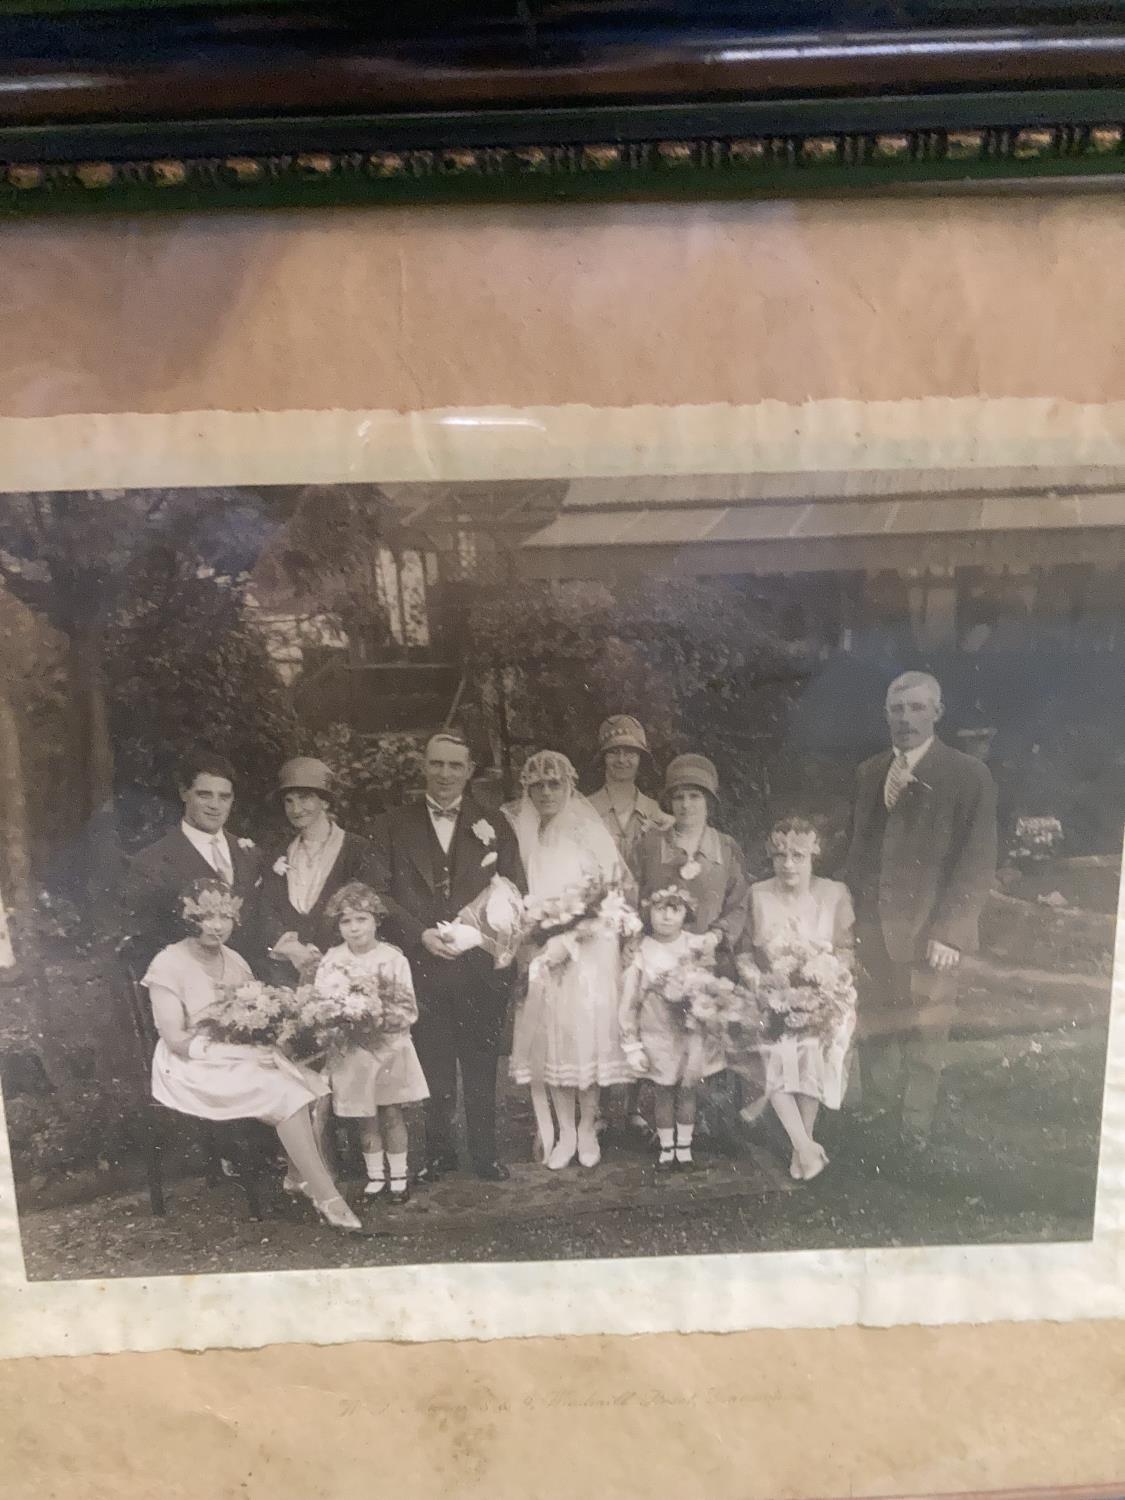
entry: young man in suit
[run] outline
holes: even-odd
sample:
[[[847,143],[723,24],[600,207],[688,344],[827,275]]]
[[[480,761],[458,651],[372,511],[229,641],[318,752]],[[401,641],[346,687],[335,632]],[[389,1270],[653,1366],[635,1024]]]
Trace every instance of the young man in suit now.
[[[127,942],[126,955],[132,967],[142,973],[156,952],[184,936],[176,915],[178,894],[194,878],[218,874],[242,900],[240,917],[229,943],[251,962],[255,958],[257,897],[262,878],[259,851],[251,840],[227,835],[226,825],[234,804],[235,771],[225,758],[201,752],[184,760],[177,780],[184,813],[178,826],[133,857],[127,870],[123,895]]]
[[[460,953],[441,938],[436,924],[453,918],[486,887],[494,873],[508,878],[523,891],[526,885],[514,832],[503,814],[489,814],[467,791],[474,768],[467,743],[455,732],[435,734],[425,747],[425,799],[387,813],[375,842],[384,871],[380,887],[390,913],[385,928],[388,939],[402,947],[410,962],[420,1011],[412,1036],[431,1093],[426,1105],[426,1176],[432,1179],[458,1166],[452,1135],[460,1064],[470,1154],[475,1175],[490,1182],[507,1180],[509,1170],[497,1160],[495,1093],[498,1058],[509,993],[509,973],[495,970],[491,959],[478,949]]]
[[[936,1113],[949,1033],[955,1014],[961,957],[979,947],[979,918],[995,877],[997,854],[996,788],[984,762],[947,746],[934,732],[943,715],[941,687],[931,674],[908,671],[889,684],[885,707],[892,747],[862,763],[858,771],[851,843],[843,874],[855,898],[857,953],[863,968],[858,1012],[863,1105],[878,1112],[899,1111],[903,1136],[910,1144],[925,1145]]]

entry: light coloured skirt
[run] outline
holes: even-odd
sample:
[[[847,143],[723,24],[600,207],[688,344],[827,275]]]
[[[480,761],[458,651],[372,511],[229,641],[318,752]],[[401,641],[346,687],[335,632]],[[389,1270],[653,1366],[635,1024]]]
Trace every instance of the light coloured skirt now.
[[[338,1116],[352,1118],[369,1118],[382,1106],[419,1102],[429,1097],[429,1090],[410,1035],[404,1035],[392,1053],[382,1061],[364,1048],[356,1047],[328,1065],[326,1071],[331,1087],[334,1113]]]
[[[280,1124],[327,1092],[327,1085],[316,1073],[270,1049],[245,1045],[212,1043],[204,1057],[184,1058],[171,1051],[161,1038],[155,1048],[152,1067],[152,1095],[157,1102],[179,1112],[210,1120],[256,1119],[272,1125]]]
[[[633,1078],[622,1050],[618,1018],[621,977],[620,949],[616,935],[598,935],[580,942],[577,959],[556,970],[534,961],[529,972],[527,994],[515,1017],[510,1065],[511,1079],[520,1084],[540,1083],[581,1089],[629,1082]]]
[[[764,1091],[767,1097],[780,1092],[805,1095],[832,1109],[839,1109],[846,1093],[850,1069],[852,1039],[855,1027],[855,1015],[854,1010],[827,1041],[816,1038],[788,1036],[776,1042],[761,1045],[758,1050],[765,1070]]]

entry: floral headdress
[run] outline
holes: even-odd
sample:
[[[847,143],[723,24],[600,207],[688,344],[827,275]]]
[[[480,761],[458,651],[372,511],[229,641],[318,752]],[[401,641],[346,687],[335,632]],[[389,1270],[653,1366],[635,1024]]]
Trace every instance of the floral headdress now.
[[[658,906],[682,906],[689,915],[694,915],[697,909],[696,901],[689,891],[681,886],[672,885],[655,891],[642,901],[642,909],[647,912]]]
[[[387,909],[382,899],[374,889],[362,882],[353,881],[345,884],[336,891],[326,905],[325,916],[328,921],[337,922],[347,912],[363,912],[371,914],[378,922],[387,916]]]
[[[578,773],[569,758],[560,752],[549,750],[544,750],[531,755],[522,767],[520,775],[521,786],[525,789],[535,782],[547,779],[557,779],[574,787],[578,780]]]
[[[815,829],[779,826],[772,831],[767,839],[767,849],[770,855],[777,855],[791,853],[801,856],[807,855],[813,857],[820,853],[820,841]]]
[[[243,903],[242,898],[238,896],[222,881],[205,879],[193,883],[181,895],[180,914],[183,921],[190,926],[198,926],[209,917],[217,915],[237,924]]]

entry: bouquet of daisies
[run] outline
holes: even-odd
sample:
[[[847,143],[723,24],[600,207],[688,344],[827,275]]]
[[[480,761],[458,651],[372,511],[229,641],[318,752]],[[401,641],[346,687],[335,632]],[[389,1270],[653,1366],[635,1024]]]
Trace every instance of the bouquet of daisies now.
[[[375,972],[346,951],[327,955],[320,963],[311,981],[298,989],[296,1006],[282,1040],[293,1052],[306,1057],[323,1053],[337,1056],[355,1047],[376,1050],[389,1035],[407,1031],[417,1015],[413,990],[389,972]]]
[[[747,998],[736,981],[717,975],[712,964],[699,951],[689,951],[671,968],[650,980],[646,986],[648,992],[662,999],[687,1030],[700,1033],[724,1042],[728,1027],[743,1017]]]
[[[757,1029],[763,1042],[773,1042],[788,1036],[817,1037],[827,1041],[854,1012],[856,992],[850,960],[835,950],[830,942],[792,933],[783,933],[765,942],[760,948],[761,966],[746,954],[737,961],[748,1001],[742,1023],[745,1030]]]
[[[293,991],[285,987],[266,984],[255,979],[248,979],[237,984],[222,987],[216,1000],[198,1021],[197,1031],[210,1040],[230,1044],[272,1047],[283,1043],[291,1026],[297,1002]]]

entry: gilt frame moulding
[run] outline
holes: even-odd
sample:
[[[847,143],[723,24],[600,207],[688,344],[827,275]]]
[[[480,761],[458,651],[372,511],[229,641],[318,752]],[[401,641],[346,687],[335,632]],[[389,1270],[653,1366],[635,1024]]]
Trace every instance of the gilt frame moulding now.
[[[499,0],[484,5],[420,4],[392,12],[337,1],[312,7],[287,0],[214,0],[188,7],[161,0],[8,0],[0,5],[0,214],[7,216],[76,211],[629,198],[695,198],[981,185],[1113,182],[1125,169],[1125,6],[916,3],[900,6],[779,0],[771,5],[689,5],[683,1]]]

